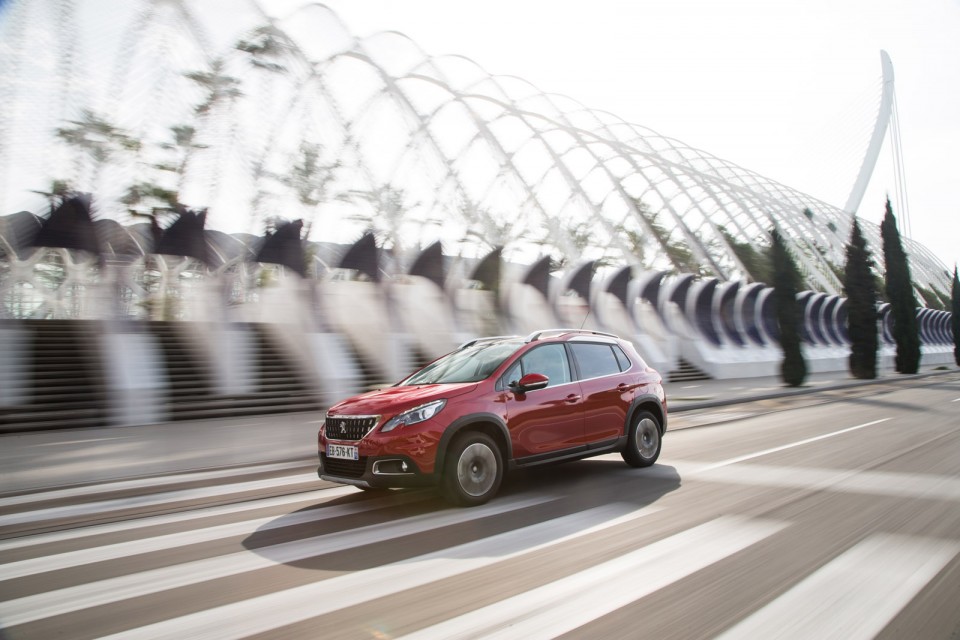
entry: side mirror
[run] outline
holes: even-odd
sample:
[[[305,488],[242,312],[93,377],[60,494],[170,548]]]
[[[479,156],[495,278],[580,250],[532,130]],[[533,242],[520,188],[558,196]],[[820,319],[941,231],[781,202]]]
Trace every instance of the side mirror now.
[[[546,375],[537,373],[529,373],[516,382],[512,382],[509,387],[516,392],[521,393],[545,388],[549,384],[549,379]]]

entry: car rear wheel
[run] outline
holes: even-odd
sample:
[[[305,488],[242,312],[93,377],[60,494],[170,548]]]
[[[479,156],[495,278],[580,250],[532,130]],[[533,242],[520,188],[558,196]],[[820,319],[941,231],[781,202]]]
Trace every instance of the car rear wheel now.
[[[470,432],[458,437],[452,445],[445,460],[441,487],[441,491],[446,499],[455,504],[462,506],[473,506],[483,504],[495,495],[501,483],[503,474],[503,465],[501,452],[491,437],[481,432]]]
[[[641,411],[634,419],[631,426],[626,447],[621,454],[625,462],[633,467],[647,467],[655,463],[660,454],[662,441],[659,421],[651,412]]]

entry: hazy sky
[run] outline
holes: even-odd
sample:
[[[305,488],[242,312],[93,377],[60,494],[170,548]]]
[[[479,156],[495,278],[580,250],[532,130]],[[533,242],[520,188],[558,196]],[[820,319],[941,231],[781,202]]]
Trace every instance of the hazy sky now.
[[[444,0],[326,0],[353,33],[361,36],[388,29],[405,33],[429,54],[462,53],[492,73],[521,76],[545,91],[566,94],[592,108],[605,110],[842,207],[856,176],[879,104],[882,48],[893,58],[912,235],[951,268],[960,256],[960,0],[590,0],[485,0],[481,3]],[[894,190],[892,154],[886,143],[859,216],[879,224],[886,194]],[[281,14],[293,0],[263,0]]]

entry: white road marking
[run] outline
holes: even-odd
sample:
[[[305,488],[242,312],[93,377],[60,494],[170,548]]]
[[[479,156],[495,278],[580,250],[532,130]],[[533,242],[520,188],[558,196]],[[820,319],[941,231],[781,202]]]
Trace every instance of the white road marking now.
[[[309,503],[321,500],[331,500],[347,495],[359,493],[359,489],[347,486],[341,486],[270,498],[262,498],[239,503],[203,508],[182,512],[144,517],[136,519],[104,524],[91,525],[78,528],[32,535],[0,541],[0,552],[14,549],[102,535],[199,519],[233,514],[247,511],[299,503]]]
[[[960,543],[956,542],[886,534],[874,534],[822,567],[780,596],[719,636],[724,640],[763,638],[808,638],[847,640],[873,639],[960,550]]]
[[[417,534],[481,518],[527,508],[553,500],[554,496],[540,496],[526,499],[502,500],[472,509],[453,509],[406,518],[383,524],[379,524],[326,534],[246,551],[238,552],[111,578],[0,602],[0,619],[8,627],[131,598],[183,587],[201,582],[271,567],[279,564],[290,563],[316,556],[343,551],[404,536]]]
[[[202,611],[109,636],[110,640],[125,640],[169,638],[179,640],[187,636],[193,640],[239,638],[266,632],[318,616],[482,568],[623,524],[658,511],[654,506],[637,509],[625,504],[610,504],[532,525],[404,561],[341,576]]]
[[[424,499],[425,495],[409,494],[400,494],[354,503],[312,509],[280,516],[267,517],[163,535],[23,560],[0,565],[0,582],[30,575],[127,557],[237,536],[248,535],[255,532],[277,529],[385,508]]]
[[[883,418],[851,427],[794,442],[753,453],[740,456],[715,463],[709,464],[702,468],[701,471],[722,467],[744,461],[822,440],[844,434],[878,424],[888,421],[892,418]]]
[[[499,638],[550,639],[566,633],[631,603],[752,545],[785,528],[785,523],[730,517],[721,518],[682,532],[589,569],[405,636],[403,640],[423,640],[433,638]]]
[[[289,462],[222,469],[134,479],[114,482],[106,481],[95,484],[68,488],[33,492],[0,498],[0,507],[59,499],[70,497],[83,496],[109,492],[185,483],[202,480],[278,471],[309,466],[303,462]]]
[[[0,527],[43,521],[64,517],[72,517],[93,514],[101,515],[108,512],[213,497],[225,496],[232,493],[240,493],[318,481],[315,473],[309,473],[247,482],[179,490],[154,494],[133,495],[128,497],[25,511],[0,516]]]
[[[960,478],[942,475],[873,471],[748,464],[719,467],[681,460],[670,460],[670,464],[676,467],[681,477],[702,477],[705,481],[742,485],[836,491],[887,496],[960,501]]]

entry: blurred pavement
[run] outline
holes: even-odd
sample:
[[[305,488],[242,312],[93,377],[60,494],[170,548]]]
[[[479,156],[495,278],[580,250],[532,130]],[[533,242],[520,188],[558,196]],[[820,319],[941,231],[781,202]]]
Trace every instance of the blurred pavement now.
[[[316,463],[316,432],[323,416],[319,413],[291,413],[264,416],[172,422],[153,425],[45,431],[0,435],[0,494],[166,474],[276,463],[310,466]],[[960,372],[956,367],[948,370],[926,367],[916,375],[904,376],[891,371],[882,371],[877,379],[868,381],[852,379],[846,372],[811,374],[803,388],[787,388],[776,377],[678,382],[665,383],[670,415],[669,430],[715,423],[749,415],[743,411],[721,409],[750,402],[805,395],[832,393],[901,380],[905,381]],[[691,412],[718,407],[716,412]]]
[[[861,380],[851,377],[848,371],[838,371],[810,374],[802,387],[794,388],[785,386],[778,377],[767,377],[679,382],[669,382],[664,384],[668,400],[668,410],[672,413],[741,403],[750,401],[808,394],[873,385],[901,380],[912,380],[926,376],[960,372],[956,366],[945,370],[942,365],[922,367],[916,375],[902,375],[891,369],[879,371],[875,380]]]

